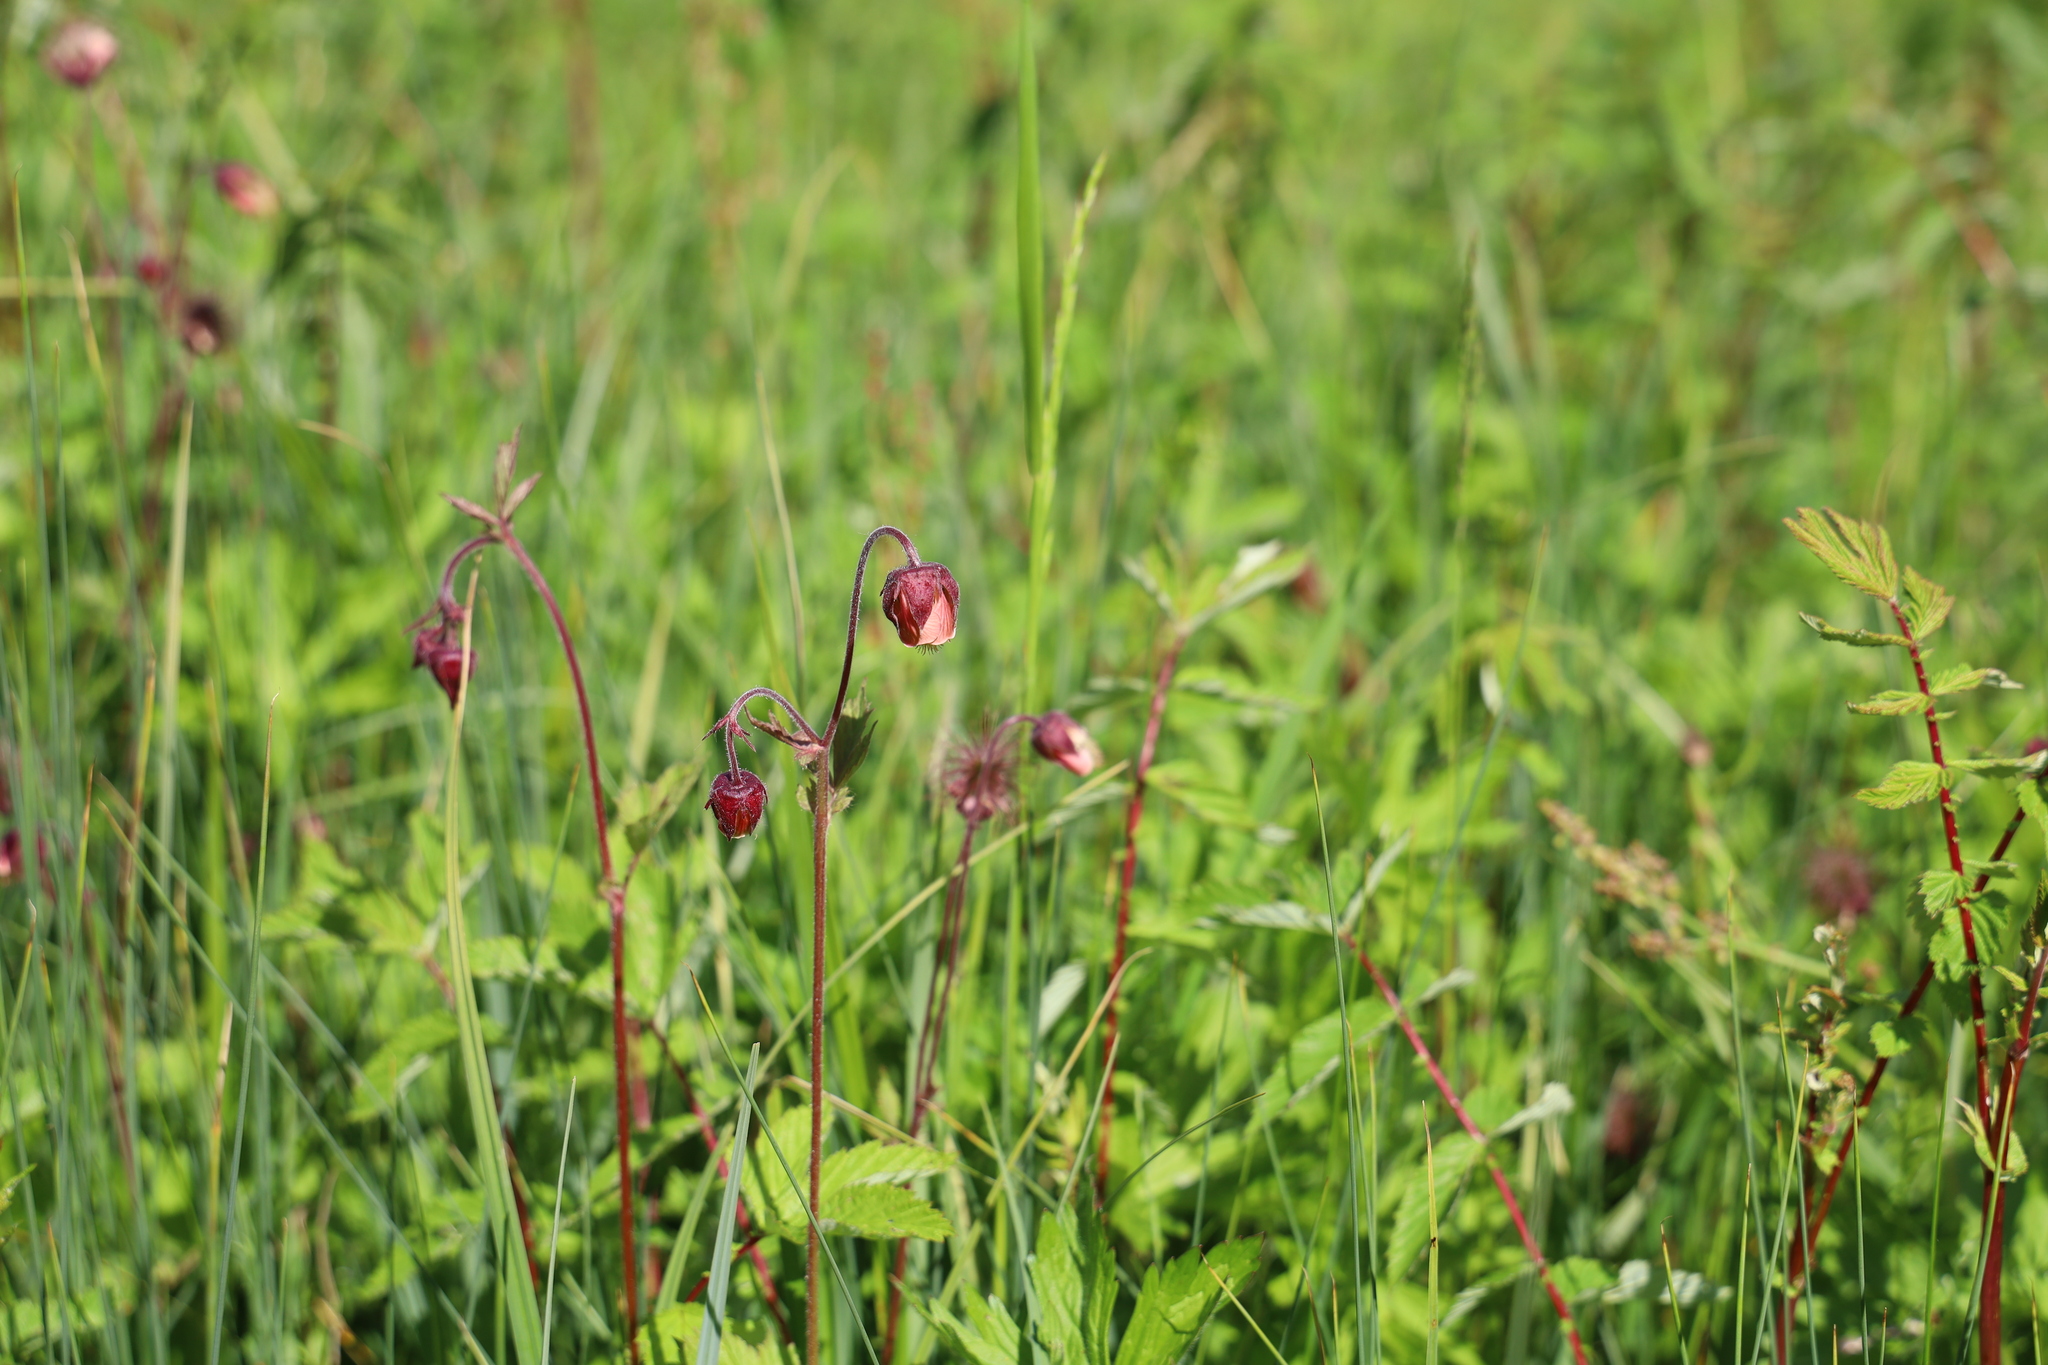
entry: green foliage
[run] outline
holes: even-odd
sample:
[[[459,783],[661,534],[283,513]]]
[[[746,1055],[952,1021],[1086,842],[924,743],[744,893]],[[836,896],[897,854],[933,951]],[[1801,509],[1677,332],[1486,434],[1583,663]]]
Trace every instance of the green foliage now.
[[[904,1182],[944,1172],[953,1165],[953,1159],[928,1147],[871,1141],[828,1155],[821,1166],[818,1223],[823,1230],[876,1239],[911,1238],[942,1240],[955,1232],[950,1221],[927,1201],[899,1186]],[[745,1198],[767,1232],[796,1241],[806,1237],[805,1186],[810,1150],[810,1108],[802,1105],[788,1109],[768,1127],[767,1138],[742,1169]]]
[[[1953,782],[1948,770],[1941,765],[1919,760],[1903,760],[1896,763],[1876,787],[1857,791],[1858,799],[1878,809],[1893,810],[1934,799],[1944,786]]]
[[[1240,1238],[1207,1252],[1196,1247],[1169,1262],[1147,1268],[1130,1321],[1116,1351],[1113,1365],[1170,1365],[1180,1359],[1221,1305],[1225,1288],[1241,1296],[1256,1270],[1262,1248],[1258,1238]]]
[[[1802,506],[1794,517],[1784,518],[1784,524],[1824,565],[1845,583],[1870,596],[1889,602],[1897,595],[1899,572],[1888,534],[1883,527],[1844,516],[1832,509],[1818,510]]]

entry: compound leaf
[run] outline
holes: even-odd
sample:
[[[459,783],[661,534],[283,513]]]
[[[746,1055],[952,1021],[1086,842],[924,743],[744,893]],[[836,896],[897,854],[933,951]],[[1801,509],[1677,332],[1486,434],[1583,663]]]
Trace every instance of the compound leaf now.
[[[1934,798],[1944,785],[1946,775],[1942,766],[1926,761],[1908,760],[1895,764],[1878,786],[1858,791],[1857,798],[1878,809],[1898,809]]]

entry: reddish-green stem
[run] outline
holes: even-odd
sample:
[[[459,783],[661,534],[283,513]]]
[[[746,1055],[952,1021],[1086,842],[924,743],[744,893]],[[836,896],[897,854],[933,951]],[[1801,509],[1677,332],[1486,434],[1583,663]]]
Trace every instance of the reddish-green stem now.
[[[1137,837],[1143,813],[1149,770],[1153,763],[1167,699],[1186,636],[1175,631],[1156,676],[1147,723],[1133,772],[1133,787],[1126,814],[1125,848],[1121,871],[1103,1050],[1103,1078],[1100,1093],[1100,1133],[1097,1156],[1096,1195],[1098,1206],[1106,1197],[1110,1169],[1112,1128],[1114,1113],[1113,1087],[1118,1029],[1118,1002],[1122,969],[1125,961],[1130,900],[1137,864]]]
[[[609,913],[613,998],[612,1002],[617,1140],[620,1187],[620,1243],[623,1263],[628,1354],[632,1365],[639,1364],[637,1335],[641,1271],[635,1253],[636,1206],[630,1146],[631,1114],[630,1053],[624,995],[624,887],[616,882],[608,837],[606,807],[592,714],[579,661],[568,626],[551,589],[509,524],[501,523],[490,533],[473,539],[458,550],[444,579],[444,596],[456,564],[473,551],[494,543],[501,545],[521,567],[547,609],[563,649],[577,703],[591,785],[593,817],[604,896]]]
[[[1484,1149],[1488,1135],[1476,1125],[1451,1086],[1436,1059],[1414,1025],[1404,1005],[1361,943],[1346,933],[1345,938],[1376,985],[1418,1058],[1423,1062],[1445,1102],[1470,1137]],[[1546,1259],[1503,1172],[1489,1154],[1487,1163],[1494,1182],[1568,1338],[1576,1365],[1588,1365],[1583,1344],[1570,1308],[1554,1282]]]

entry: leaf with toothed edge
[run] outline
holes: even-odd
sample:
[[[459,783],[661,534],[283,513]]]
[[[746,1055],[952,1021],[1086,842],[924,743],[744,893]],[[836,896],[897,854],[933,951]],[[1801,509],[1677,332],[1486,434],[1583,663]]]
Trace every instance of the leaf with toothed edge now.
[[[1887,532],[1880,526],[1847,517],[1830,509],[1799,508],[1796,517],[1783,519],[1789,531],[1844,583],[1870,596],[1887,601],[1896,595],[1899,573]]]
[[[1942,626],[1952,611],[1956,599],[1939,585],[1926,578],[1910,566],[1904,568],[1905,612],[1909,626],[1917,638],[1924,639]]]
[[[1848,710],[1859,714],[1885,716],[1903,716],[1922,710],[1927,706],[1927,698],[1917,691],[1887,690],[1878,694],[1866,702],[1848,704]]]
[[[1911,760],[1897,763],[1877,786],[1857,792],[1858,800],[1880,809],[1898,809],[1934,798],[1949,779],[1943,767],[1931,762]]]

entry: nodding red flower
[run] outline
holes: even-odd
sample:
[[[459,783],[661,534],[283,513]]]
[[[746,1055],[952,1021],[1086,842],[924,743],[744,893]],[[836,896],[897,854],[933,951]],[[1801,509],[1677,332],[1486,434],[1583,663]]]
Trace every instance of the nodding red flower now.
[[[951,572],[942,564],[927,561],[895,568],[886,575],[880,594],[882,614],[897,628],[900,641],[907,646],[936,647],[951,641],[956,629],[959,588]]]
[[[746,769],[733,769],[716,775],[712,781],[706,807],[712,811],[722,835],[730,839],[746,838],[754,831],[763,815],[767,798],[766,787],[756,775]]]
[[[11,829],[0,835],[0,883],[10,883],[19,879],[22,873],[23,865],[20,834],[17,830]]]
[[[414,656],[413,667],[426,668],[448,696],[451,707],[457,703],[465,676],[473,676],[476,665],[475,651],[465,652],[462,642],[462,609],[458,606],[444,605],[415,625]]]
[[[136,273],[139,280],[152,288],[161,287],[169,280],[171,273],[170,265],[160,257],[154,254],[145,254],[139,258],[136,264]]]
[[[178,325],[179,337],[189,352],[200,357],[209,357],[223,349],[229,343],[231,330],[226,311],[217,299],[206,295],[197,295],[185,301],[179,310]]]
[[[214,173],[214,183],[222,199],[239,214],[254,218],[265,218],[275,215],[280,207],[279,193],[261,173],[244,163],[229,161],[218,164]]]
[[[950,753],[944,775],[944,788],[964,820],[978,824],[1013,810],[1015,798],[1014,772],[1016,764],[1014,739],[1007,738],[1005,728],[1000,726],[977,737],[958,743]]]
[[[48,70],[59,79],[78,89],[86,89],[93,85],[118,56],[119,42],[105,26],[88,20],[72,20],[61,25],[44,51],[43,61]]]
[[[1051,711],[1038,718],[1032,729],[1031,742],[1034,749],[1040,756],[1065,768],[1076,776],[1086,777],[1103,762],[1102,750],[1086,729],[1065,712]]]

